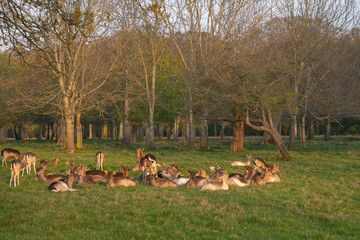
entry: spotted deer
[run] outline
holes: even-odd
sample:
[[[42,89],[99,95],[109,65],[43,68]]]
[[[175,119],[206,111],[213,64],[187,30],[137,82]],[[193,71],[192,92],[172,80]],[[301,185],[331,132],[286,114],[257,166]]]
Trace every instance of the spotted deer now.
[[[135,168],[134,166],[132,170],[132,171],[136,171],[140,170],[144,173],[142,175],[145,180],[147,175],[146,171],[149,171],[149,169],[155,174],[157,175],[157,168],[158,164],[155,156],[151,154],[148,154],[143,157],[143,150],[144,149],[140,148],[136,150],[136,155],[138,159],[136,162]]]
[[[218,181],[212,181],[204,185],[199,189],[202,190],[212,190],[210,191],[219,190],[228,190],[229,186],[227,182],[228,180],[228,174],[226,171],[222,171],[224,172],[218,173]]]
[[[136,182],[129,177],[122,176],[116,177],[116,172],[114,172],[110,177],[108,181],[106,186],[109,187],[122,186],[127,187],[132,186],[136,186]]]
[[[38,167],[36,170],[36,172],[37,178],[43,181],[48,182],[61,181],[59,180],[64,181],[66,180],[66,176],[61,174],[57,174],[47,173],[45,175],[44,169],[45,171],[45,167]]]
[[[14,183],[15,188],[16,186],[16,178],[17,180],[17,185],[19,185],[20,171],[26,167],[27,165],[27,163],[25,162],[20,162],[20,160],[12,160],[12,162],[10,164],[10,173],[11,171],[10,185],[8,186],[11,186],[12,180]]]
[[[103,170],[103,169],[104,153],[102,151],[98,151],[95,156],[96,164],[96,169],[100,169]]]
[[[6,161],[8,157],[9,159],[9,157],[15,160],[16,159],[20,160],[21,159],[21,155],[19,151],[15,149],[9,148],[3,148],[1,152],[1,156],[3,156],[2,163],[2,167],[3,167],[5,163],[6,168],[7,167],[7,163]]]
[[[147,181],[151,186],[158,187],[177,187],[178,185],[174,182],[171,180],[164,178],[156,178],[156,176],[154,175],[149,175]]]
[[[30,174],[31,172],[31,166],[33,166],[34,172],[36,175],[36,160],[37,162],[36,155],[32,152],[26,152],[23,156],[23,157],[22,161],[28,163],[26,168],[27,174]],[[26,169],[23,169],[22,174],[23,175],[25,170]]]
[[[196,172],[188,170],[189,174],[190,174],[189,179],[186,184],[186,188],[195,188],[200,187],[204,185],[210,181],[207,178],[198,176],[197,175],[199,171],[196,171]]]

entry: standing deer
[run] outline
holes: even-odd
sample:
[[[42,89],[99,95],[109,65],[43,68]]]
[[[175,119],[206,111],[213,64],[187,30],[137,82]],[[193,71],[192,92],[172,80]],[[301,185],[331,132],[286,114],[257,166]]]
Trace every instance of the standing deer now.
[[[150,169],[150,171],[157,174],[157,166],[158,164],[155,156],[151,154],[148,154],[143,157],[143,149],[139,148],[136,152],[136,155],[138,159],[135,166],[132,170],[135,171],[141,170],[142,172],[142,176],[146,179],[148,169]]]
[[[21,155],[19,151],[15,149],[9,148],[4,148],[1,152],[1,156],[3,156],[2,163],[2,167],[4,166],[4,162],[6,167],[7,167],[7,163],[6,161],[8,157],[15,159],[21,160],[19,159],[21,159]]]
[[[96,153],[95,158],[96,162],[97,166],[96,164],[96,169],[100,169],[103,170],[103,169],[104,153],[101,151],[100,151]]]
[[[20,171],[23,169],[27,166],[27,163],[25,162],[21,162],[18,160],[12,160],[12,162],[10,164],[10,170],[11,174],[10,185],[11,187],[11,183],[14,178],[14,185],[16,188],[16,178],[18,183],[17,185],[19,185]]]
[[[28,164],[26,168],[27,174],[31,173],[31,165],[33,165],[34,172],[36,175],[36,159],[37,161],[35,154],[32,152],[26,152],[23,157],[22,161],[28,163]],[[23,169],[22,176],[24,173],[25,169]]]

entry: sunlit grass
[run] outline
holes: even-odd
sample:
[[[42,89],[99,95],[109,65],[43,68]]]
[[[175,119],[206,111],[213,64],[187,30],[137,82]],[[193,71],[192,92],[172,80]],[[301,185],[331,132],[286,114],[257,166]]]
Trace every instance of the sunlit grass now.
[[[232,188],[228,191],[204,192],[197,189],[187,189],[183,186],[173,189],[153,188],[141,183],[137,187],[121,188],[106,188],[104,184],[88,185],[73,184],[78,192],[52,193],[47,190],[49,183],[34,181],[34,174],[20,177],[20,187],[9,187],[10,172],[8,168],[0,168],[0,229],[0,239],[68,239],[72,238],[81,239],[139,239],[317,239],[358,239],[360,235],[360,196],[359,192],[360,182],[360,138],[352,137],[333,137],[329,143],[319,137],[308,143],[308,149],[297,149],[291,152],[292,156],[290,160],[278,160],[275,145],[258,145],[259,138],[246,138],[244,152],[234,153],[229,151],[231,139],[210,139],[209,151],[200,150],[196,147],[188,147],[181,141],[163,139],[157,142],[157,149],[152,152],[160,163],[177,163],[183,174],[187,176],[187,170],[219,165],[229,172],[241,172],[243,168],[230,166],[231,161],[246,159],[246,154],[261,157],[269,163],[279,162],[281,170],[280,175],[282,182],[258,186],[253,184],[245,188]],[[18,149],[22,153],[33,151],[39,160],[43,159],[52,160],[56,154],[62,160],[58,166],[50,165],[45,172],[64,173],[67,168],[65,161],[72,161],[85,164],[91,168],[95,168],[95,153],[101,149],[105,154],[104,168],[108,170],[117,170],[120,163],[132,168],[136,160],[135,151],[137,147],[144,147],[144,142],[136,143],[129,148],[116,141],[106,140],[85,140],[84,148],[73,154],[68,154],[53,142],[39,141],[29,141],[24,144],[12,140],[0,148],[10,147]],[[135,179],[140,172],[130,172]]]

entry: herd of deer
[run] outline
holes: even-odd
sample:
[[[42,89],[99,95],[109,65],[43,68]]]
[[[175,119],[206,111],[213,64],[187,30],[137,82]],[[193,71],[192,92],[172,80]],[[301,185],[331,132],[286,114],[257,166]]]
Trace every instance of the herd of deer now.
[[[10,165],[11,178],[10,179],[10,187],[13,181],[15,186],[19,184],[20,172],[24,173],[25,169],[30,175],[32,165],[37,179],[46,182],[52,182],[47,189],[54,192],[71,191],[77,191],[71,187],[76,180],[79,184],[93,184],[97,182],[105,182],[107,187],[122,186],[136,186],[137,182],[132,179],[129,175],[129,170],[136,171],[142,170],[139,176],[139,182],[145,182],[150,185],[156,187],[176,187],[184,184],[188,188],[198,188],[202,190],[228,190],[229,186],[244,187],[249,185],[251,181],[261,185],[271,182],[280,182],[280,179],[276,172],[280,172],[279,164],[270,165],[266,163],[260,158],[253,158],[248,154],[247,161],[243,162],[236,161],[231,164],[233,166],[245,166],[245,174],[235,173],[229,174],[220,167],[210,167],[211,173],[207,173],[204,167],[195,171],[188,170],[189,176],[183,178],[176,164],[171,164],[166,171],[164,164],[158,164],[155,156],[151,154],[143,155],[143,149],[139,148],[136,152],[137,159],[135,167],[131,169],[127,169],[124,165],[120,165],[119,171],[109,172],[103,169],[104,153],[100,151],[95,154],[96,169],[89,170],[82,163],[76,166],[72,163],[66,162],[68,169],[65,175],[61,174],[45,173],[46,166],[51,163],[46,160],[39,161],[42,166],[36,168],[36,157],[34,153],[30,152],[26,152],[21,159],[20,151],[9,148],[5,148],[0,152],[3,157],[2,166],[7,166],[6,162],[7,158],[13,158]],[[54,163],[56,166],[59,161],[59,157],[54,157]]]

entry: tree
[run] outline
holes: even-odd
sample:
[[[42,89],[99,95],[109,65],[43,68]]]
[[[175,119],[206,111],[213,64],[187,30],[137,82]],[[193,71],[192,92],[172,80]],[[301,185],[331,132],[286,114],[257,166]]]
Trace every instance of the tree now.
[[[0,19],[4,27],[1,32],[6,35],[6,40],[10,42],[16,51],[22,55],[25,51],[34,51],[38,52],[43,64],[49,68],[56,77],[62,96],[62,110],[66,124],[66,146],[67,152],[72,153],[75,151],[74,140],[74,118],[76,111],[77,94],[83,89],[78,89],[79,74],[81,73],[80,66],[82,59],[83,49],[92,41],[96,39],[103,34],[106,30],[110,20],[109,16],[110,2],[106,1],[93,1],[89,0],[77,1],[22,1],[10,0],[8,1],[1,1],[0,6],[1,10]]]

